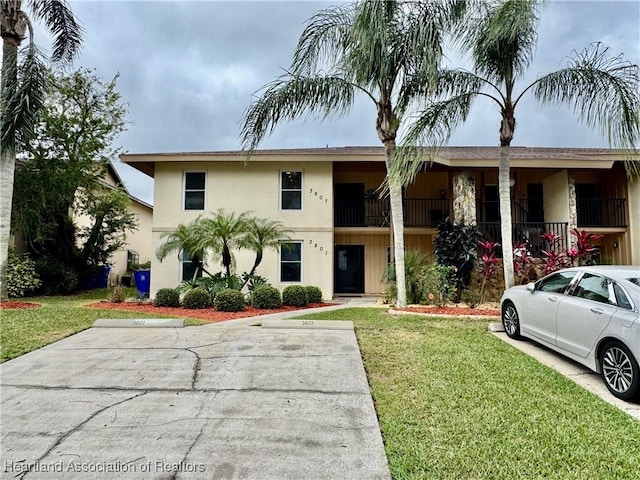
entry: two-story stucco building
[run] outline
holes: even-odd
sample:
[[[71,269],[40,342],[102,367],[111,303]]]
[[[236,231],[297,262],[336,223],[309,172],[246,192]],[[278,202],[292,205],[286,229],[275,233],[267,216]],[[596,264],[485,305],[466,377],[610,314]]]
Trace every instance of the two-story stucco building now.
[[[291,230],[290,248],[267,252],[258,272],[280,289],[290,284],[318,285],[327,299],[337,294],[375,294],[383,291],[382,275],[390,256],[390,246],[393,241],[388,200],[379,198],[376,191],[385,177],[384,153],[381,147],[345,147],[256,151],[247,164],[243,151],[216,152],[123,154],[122,161],[155,178],[152,241],[154,250],[161,244],[161,235],[204,214],[221,209],[237,213],[249,211],[255,215],[281,221]],[[599,242],[601,258],[609,262],[640,265],[640,181],[628,179],[623,168],[623,155],[617,151],[605,149],[568,149],[511,147],[511,162],[514,239],[528,239],[535,254],[543,247],[540,233],[554,231],[570,241],[569,231],[575,228],[605,235]],[[433,163],[424,167],[404,193],[405,248],[432,252],[437,223],[445,217],[453,217],[462,205],[488,237],[498,240],[500,236],[497,179],[498,147],[449,147],[441,149]],[[160,262],[152,260],[151,296],[160,288],[176,286],[183,278],[188,257],[175,255]],[[237,257],[239,273],[249,268],[253,259],[249,252],[240,253]]]

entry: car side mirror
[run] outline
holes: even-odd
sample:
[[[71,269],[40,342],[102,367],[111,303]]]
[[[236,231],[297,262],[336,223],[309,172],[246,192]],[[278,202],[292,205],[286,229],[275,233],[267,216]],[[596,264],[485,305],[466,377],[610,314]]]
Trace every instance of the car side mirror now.
[[[527,290],[532,293],[535,291],[535,283],[533,282],[531,282],[527,284],[526,287]]]

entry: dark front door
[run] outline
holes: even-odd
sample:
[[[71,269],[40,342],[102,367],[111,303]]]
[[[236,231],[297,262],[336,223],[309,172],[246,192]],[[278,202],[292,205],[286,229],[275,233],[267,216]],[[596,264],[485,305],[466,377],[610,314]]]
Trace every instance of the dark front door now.
[[[334,208],[334,218],[335,226],[342,227],[352,227],[365,226],[365,196],[364,183],[335,183]]]
[[[364,245],[337,245],[335,248],[335,262],[334,271],[335,293],[364,293]]]
[[[527,196],[528,200],[527,205],[528,217],[525,221],[529,222],[544,222],[544,211],[543,188],[543,183],[532,183],[527,185]]]

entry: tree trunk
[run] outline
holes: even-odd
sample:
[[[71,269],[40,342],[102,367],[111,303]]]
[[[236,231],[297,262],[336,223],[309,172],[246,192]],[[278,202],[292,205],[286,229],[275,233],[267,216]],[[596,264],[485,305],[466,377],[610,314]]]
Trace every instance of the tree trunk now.
[[[11,218],[15,165],[15,137],[5,142],[5,146],[0,148],[0,300],[4,301],[8,298],[7,283],[8,252],[11,224]],[[17,73],[17,61],[18,47],[4,40],[3,45],[2,76],[0,89],[3,104],[10,93],[8,89],[16,86],[17,78],[8,78],[8,72]],[[4,137],[7,132],[1,131],[0,136]],[[0,108],[4,116],[4,104]]]
[[[394,238],[393,247],[394,255],[397,295],[396,306],[404,309],[407,305],[405,270],[404,231],[404,220],[402,198],[402,186],[393,184],[389,182],[389,190],[391,215]],[[385,149],[387,173],[391,171],[393,164],[396,145],[394,140],[390,140],[385,143]]]
[[[499,184],[499,196],[500,208],[501,230],[501,240],[503,255],[503,267],[504,273],[505,289],[515,285],[513,259],[512,224],[510,184],[510,146],[500,146],[499,174],[498,176]]]

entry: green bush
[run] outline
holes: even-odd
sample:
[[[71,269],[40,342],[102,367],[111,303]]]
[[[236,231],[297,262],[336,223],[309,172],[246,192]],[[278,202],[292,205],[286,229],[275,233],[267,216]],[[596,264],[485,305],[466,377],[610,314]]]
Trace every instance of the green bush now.
[[[323,295],[321,290],[319,287],[315,286],[309,286],[305,287],[307,298],[308,303],[321,303],[323,299]]]
[[[440,306],[443,306],[454,298],[456,291],[456,283],[455,268],[450,266],[441,265],[436,263],[422,267],[419,277],[420,288],[424,293],[424,298],[428,303]]]
[[[234,312],[243,311],[245,306],[244,295],[240,291],[232,289],[225,289],[216,295],[214,304],[217,311]]]
[[[255,308],[264,309],[279,309],[282,304],[281,294],[277,288],[270,286],[262,286],[253,291],[251,295],[251,303]]]
[[[434,240],[434,253],[438,264],[455,267],[456,287],[456,302],[460,301],[463,290],[469,286],[470,282],[471,274],[478,259],[478,242],[482,239],[482,235],[477,225],[473,224],[469,225],[453,224],[447,220],[439,223],[437,234]]]
[[[293,285],[286,287],[283,291],[282,296],[283,300],[283,304],[289,306],[301,307],[307,305],[308,303],[307,295],[305,287],[297,285]]]
[[[125,298],[125,287],[121,285],[116,285],[109,291],[108,298],[109,301],[115,303],[120,303],[124,302]]]
[[[196,288],[186,292],[183,299],[183,307],[186,309],[204,309],[210,307],[212,304],[212,299],[211,294],[202,288]]]
[[[179,307],[180,305],[179,292],[175,289],[168,288],[158,289],[154,301],[154,305],[157,307]]]
[[[36,264],[27,254],[19,255],[9,251],[7,270],[7,289],[9,297],[24,297],[36,291],[41,285],[41,281],[39,276],[36,271]]]
[[[69,294],[77,290],[79,282],[78,274],[71,268],[58,259],[44,257],[36,260],[36,270],[42,282],[41,291],[46,295]]]

